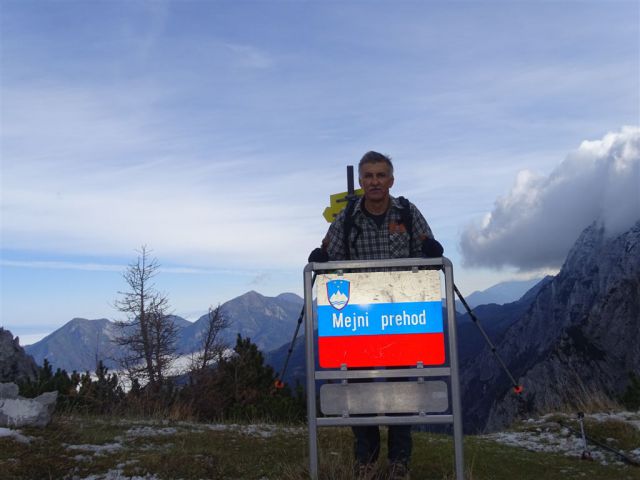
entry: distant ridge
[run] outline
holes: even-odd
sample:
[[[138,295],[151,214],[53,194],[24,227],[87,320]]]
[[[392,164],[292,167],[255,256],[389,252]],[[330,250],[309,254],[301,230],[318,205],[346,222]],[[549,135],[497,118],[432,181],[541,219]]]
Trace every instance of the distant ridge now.
[[[543,278],[536,278],[528,280],[517,280],[501,282],[486,289],[481,291],[475,291],[464,298],[468,304],[473,308],[479,305],[495,304],[500,305],[517,301],[532,288],[540,282]],[[461,313],[465,312],[464,307],[459,300],[456,300],[456,310]]]
[[[46,358],[55,369],[60,368],[70,371],[94,371],[98,360],[102,360],[105,365],[112,369],[118,366],[116,359],[121,357],[122,352],[118,346],[112,342],[117,333],[117,328],[114,323],[105,318],[93,320],[81,318],[76,317],[38,342],[25,347],[26,352],[33,356],[37,363],[41,366]]]
[[[94,371],[98,360],[102,360],[105,365],[112,369],[119,368],[118,358],[122,358],[124,352],[112,341],[120,333],[115,323],[105,318],[92,320],[80,318],[75,318],[38,342],[25,347],[25,351],[33,357],[40,366],[46,358],[54,368],[60,368],[69,371]],[[292,293],[286,293],[273,297],[266,297],[253,290],[222,304],[221,311],[229,318],[231,325],[221,336],[233,348],[237,334],[250,338],[261,350],[266,351],[276,348],[286,341],[295,327],[303,301],[300,297]],[[206,327],[208,315],[203,315],[197,321],[192,323],[179,316],[172,316],[179,331],[177,345],[178,353],[185,355],[199,349],[203,332]]]
[[[282,293],[275,297],[276,299],[286,301],[297,304],[302,304],[303,299],[298,295],[293,293],[287,292],[283,293]]]

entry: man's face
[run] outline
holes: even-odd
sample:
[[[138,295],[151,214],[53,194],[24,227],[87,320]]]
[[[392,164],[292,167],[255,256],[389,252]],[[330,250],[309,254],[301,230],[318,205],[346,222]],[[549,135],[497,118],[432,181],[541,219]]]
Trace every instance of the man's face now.
[[[361,166],[359,182],[364,191],[365,198],[375,202],[385,200],[389,195],[389,191],[395,181],[390,171],[390,167],[384,162],[377,162],[375,163],[365,163]]]

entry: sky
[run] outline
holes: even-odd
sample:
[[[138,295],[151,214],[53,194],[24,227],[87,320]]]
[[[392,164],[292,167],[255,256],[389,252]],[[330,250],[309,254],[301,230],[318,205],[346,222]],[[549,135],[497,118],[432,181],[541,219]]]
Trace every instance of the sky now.
[[[346,165],[355,165],[363,154],[372,149],[392,156],[395,168],[394,196],[404,195],[420,208],[454,266],[454,279],[464,295],[506,281],[556,273],[579,232],[594,221],[603,221],[612,233],[624,230],[640,217],[640,2],[636,1],[312,1],[81,1],[0,0],[0,295],[0,324],[28,345],[75,317],[120,319],[114,303],[126,286],[122,274],[145,244],[160,264],[155,288],[167,294],[174,313],[193,320],[213,306],[252,290],[271,297],[283,292],[302,294],[302,273],[309,252],[320,244],[328,226],[322,215],[331,194],[346,191]]]

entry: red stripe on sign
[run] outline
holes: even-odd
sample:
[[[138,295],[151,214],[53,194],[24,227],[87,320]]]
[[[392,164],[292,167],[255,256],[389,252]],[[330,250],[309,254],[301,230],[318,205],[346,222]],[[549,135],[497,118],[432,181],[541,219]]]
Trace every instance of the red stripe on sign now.
[[[424,365],[442,365],[445,361],[444,333],[426,333],[419,334],[374,335],[360,336],[319,337],[318,342],[319,364],[321,368],[340,368],[344,363],[348,368],[363,367],[412,366],[422,361]]]

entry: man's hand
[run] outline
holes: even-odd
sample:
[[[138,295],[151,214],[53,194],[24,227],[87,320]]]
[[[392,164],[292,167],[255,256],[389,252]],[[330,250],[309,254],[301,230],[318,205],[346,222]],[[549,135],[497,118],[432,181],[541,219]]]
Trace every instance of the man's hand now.
[[[309,263],[321,263],[328,262],[329,258],[328,254],[324,249],[320,248],[315,248],[310,254],[308,260]]]
[[[424,238],[422,245],[422,253],[423,257],[428,258],[432,258],[441,257],[444,251],[443,247],[438,241],[433,238]]]

